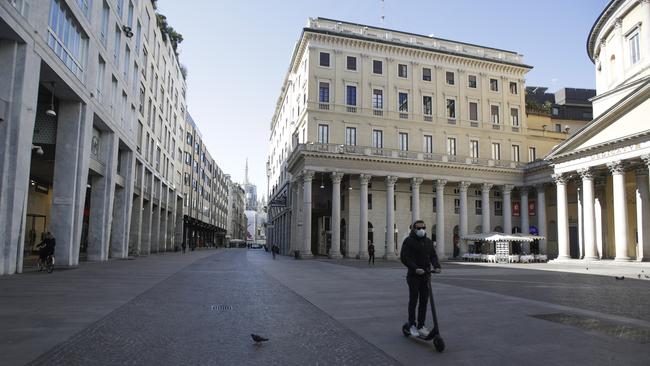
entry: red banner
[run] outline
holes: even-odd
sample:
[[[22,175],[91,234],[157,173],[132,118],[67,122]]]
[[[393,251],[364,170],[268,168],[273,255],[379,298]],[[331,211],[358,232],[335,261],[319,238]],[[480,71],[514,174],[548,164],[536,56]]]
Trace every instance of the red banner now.
[[[529,216],[535,216],[536,214],[536,202],[534,201],[529,201],[528,206],[528,212]]]
[[[518,217],[519,215],[520,217],[520,202],[516,202],[516,201],[512,203],[512,216]]]

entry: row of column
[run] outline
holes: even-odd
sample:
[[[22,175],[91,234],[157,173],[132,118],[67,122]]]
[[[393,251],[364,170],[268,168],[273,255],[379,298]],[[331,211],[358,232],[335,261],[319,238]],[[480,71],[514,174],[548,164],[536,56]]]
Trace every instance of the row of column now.
[[[584,259],[592,260],[600,258],[599,251],[603,242],[602,209],[602,197],[596,197],[595,190],[595,166],[576,171],[581,180],[582,197],[581,204],[582,239],[584,244]],[[626,163],[621,161],[607,163],[607,168],[612,177],[613,195],[615,255],[615,261],[629,261],[631,257],[628,244],[628,220],[626,187],[625,183]],[[636,167],[636,189],[635,193],[637,226],[637,239],[639,247],[638,260],[642,260],[650,255],[650,197],[648,171],[650,164],[650,155],[642,157],[645,166]],[[554,174],[557,193],[558,229],[558,260],[570,259],[567,190],[569,174]]]
[[[331,174],[332,186],[332,211],[331,220],[332,242],[329,254],[331,258],[341,258],[340,248],[341,236],[340,228],[341,214],[341,183],[344,173],[334,172]],[[313,256],[311,249],[312,183],[315,172],[306,170],[302,175],[303,191],[303,209],[302,246],[301,255],[304,259]],[[396,258],[394,237],[395,233],[395,220],[394,197],[395,187],[398,177],[394,176],[386,176],[386,223],[385,258],[390,260]],[[360,187],[359,212],[359,245],[357,258],[367,258],[368,224],[368,184],[373,176],[366,174],[359,174]],[[439,178],[435,181],[436,191],[436,224],[437,254],[442,258],[444,257],[445,241],[444,189],[449,181]],[[467,192],[472,182],[462,181],[458,183],[460,207],[459,237],[468,235],[468,199]],[[489,194],[494,184],[484,183],[480,186],[482,190],[482,229],[484,233],[491,232]],[[503,201],[504,233],[512,233],[511,193],[514,185],[502,185]],[[535,186],[537,192],[538,228],[541,236],[546,236],[546,220],[545,193],[543,185]],[[421,219],[419,199],[420,186],[423,182],[422,177],[411,178],[412,208],[412,222]],[[521,219],[522,232],[527,234],[529,230],[528,203],[529,187],[519,187],[522,208]],[[545,240],[540,240],[540,249],[545,251]]]

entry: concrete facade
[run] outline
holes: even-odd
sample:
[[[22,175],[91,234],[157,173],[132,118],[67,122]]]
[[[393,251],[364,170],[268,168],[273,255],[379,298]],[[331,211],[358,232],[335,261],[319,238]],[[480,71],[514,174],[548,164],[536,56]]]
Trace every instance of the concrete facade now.
[[[171,42],[156,24],[156,12],[151,1],[118,0],[86,2],[68,0],[24,1],[0,2],[0,57],[4,66],[0,72],[0,222],[0,275],[22,272],[23,256],[33,253],[33,246],[41,240],[44,232],[50,231],[55,235],[57,265],[75,266],[82,260],[99,261],[173,250],[181,245],[183,229],[183,148],[186,108],[186,87],[182,70]],[[225,225],[224,202],[221,202],[221,223]],[[222,186],[219,197],[226,197]]]

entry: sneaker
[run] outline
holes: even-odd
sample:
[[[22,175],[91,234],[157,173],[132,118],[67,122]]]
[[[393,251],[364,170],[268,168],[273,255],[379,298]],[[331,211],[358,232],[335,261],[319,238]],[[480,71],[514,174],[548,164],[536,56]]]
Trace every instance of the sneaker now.
[[[415,325],[411,325],[410,330],[410,332],[411,336],[415,337],[419,335],[418,330]]]
[[[425,327],[427,326],[423,326],[418,329],[417,330],[418,334],[422,337],[427,337],[430,331]]]

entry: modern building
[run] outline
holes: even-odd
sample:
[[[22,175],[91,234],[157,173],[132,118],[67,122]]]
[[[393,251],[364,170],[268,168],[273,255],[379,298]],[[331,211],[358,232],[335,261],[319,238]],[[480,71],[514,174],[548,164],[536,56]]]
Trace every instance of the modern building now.
[[[232,181],[230,175],[226,175],[226,181],[228,188],[228,196],[227,225],[226,241],[235,240],[246,240],[247,224],[247,220],[245,214],[246,200],[245,191],[241,185]]]
[[[552,168],[556,185],[558,218],[557,227],[559,259],[582,258],[590,260],[601,258],[613,258],[618,261],[650,261],[650,200],[648,170],[650,161],[650,1],[612,0],[605,8],[592,27],[587,40],[587,54],[595,65],[597,94],[593,99],[594,119],[551,152],[546,159]],[[578,205],[570,205],[571,197],[577,197]],[[576,248],[575,231],[579,233]]]
[[[186,115],[185,134],[185,141],[183,155],[183,180],[184,224],[183,241],[189,247],[224,246],[226,237],[228,206],[228,185],[226,176],[209,153],[200,132],[190,114]]]
[[[46,230],[52,231],[57,240],[56,255],[58,264],[75,266],[81,257],[97,261],[169,250],[180,240],[182,231],[181,156],[176,153],[182,140],[185,111],[185,84],[174,48],[169,38],[156,24],[156,12],[151,1],[82,1],[60,0],[39,1],[12,0],[0,3],[0,54],[3,72],[0,76],[1,195],[0,274],[21,272],[24,255]]]
[[[528,126],[536,129],[549,130],[555,132],[562,132],[572,135],[593,119],[591,99],[596,95],[596,90],[592,89],[564,88],[560,89],[554,93],[547,92],[548,88],[544,87],[528,86],[526,89],[526,110]]]
[[[552,190],[550,169],[540,161],[552,148],[566,139],[567,134],[529,125],[525,111],[525,76],[532,67],[525,64],[522,55],[511,51],[336,20],[319,18],[308,20],[294,49],[272,119],[268,165],[270,192],[268,242],[278,244],[284,254],[298,250],[303,258],[318,255],[366,258],[368,242],[374,242],[377,256],[395,258],[414,219],[423,219],[443,258],[475,249],[459,240],[468,233],[498,231],[537,232],[545,236],[554,217],[546,197]],[[540,242],[541,252],[557,252],[557,243],[550,239]]]

